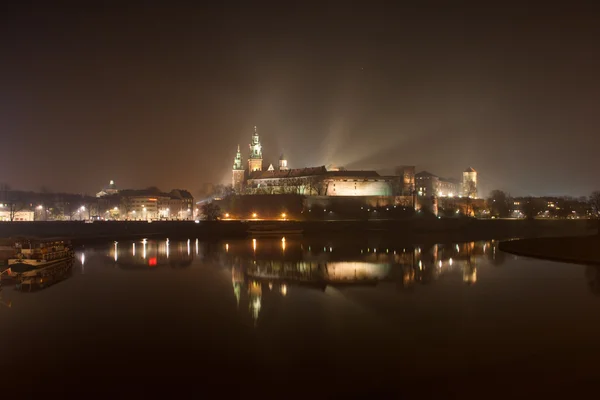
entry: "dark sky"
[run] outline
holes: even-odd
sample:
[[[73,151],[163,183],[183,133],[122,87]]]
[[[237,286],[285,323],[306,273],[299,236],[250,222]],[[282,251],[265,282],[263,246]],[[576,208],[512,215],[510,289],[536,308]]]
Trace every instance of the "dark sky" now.
[[[399,6],[389,2],[361,2],[311,2],[240,5],[232,2],[200,6],[74,8],[1,6],[0,13],[0,180],[16,188],[38,190],[43,185],[53,190],[94,193],[113,178],[119,187],[143,188],[153,184],[165,190],[177,187],[197,191],[204,182],[228,182],[237,144],[242,145],[245,159],[253,128],[256,124],[263,140],[266,162],[275,162],[284,151],[291,167],[331,164],[389,172],[395,165],[412,164],[441,176],[456,177],[469,165],[478,170],[484,194],[497,187],[518,195],[567,194],[584,195],[600,187],[599,127],[600,85],[600,14],[590,8],[505,7]]]

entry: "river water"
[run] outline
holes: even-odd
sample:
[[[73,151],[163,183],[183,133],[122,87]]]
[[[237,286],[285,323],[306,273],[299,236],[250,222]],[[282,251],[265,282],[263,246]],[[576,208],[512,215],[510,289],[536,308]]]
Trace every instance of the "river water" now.
[[[597,268],[518,257],[501,252],[496,241],[440,244],[393,245],[393,241],[360,241],[312,240],[292,237],[207,243],[196,240],[154,240],[111,243],[77,249],[75,267],[70,278],[42,290],[24,294],[5,284],[0,294],[0,365],[6,382],[46,388],[66,379],[65,387],[84,391],[96,386],[124,385],[138,393],[159,386],[189,388],[201,383],[219,386],[223,395],[251,390],[270,398],[312,390],[313,397],[410,393],[467,396],[486,390],[485,397],[501,393],[572,393],[588,389],[600,373],[600,273]]]

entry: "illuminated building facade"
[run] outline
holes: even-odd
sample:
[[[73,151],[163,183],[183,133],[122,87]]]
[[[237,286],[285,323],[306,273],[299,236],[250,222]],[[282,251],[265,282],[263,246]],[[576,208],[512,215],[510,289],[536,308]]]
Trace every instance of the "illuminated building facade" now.
[[[463,173],[463,182],[450,178],[442,178],[427,171],[423,171],[416,174],[415,178],[417,195],[422,196],[451,197],[467,197],[476,198],[476,183],[477,181],[476,172],[471,168]],[[465,191],[466,185],[470,185],[471,191]],[[472,181],[471,180],[475,183],[472,184],[464,183]],[[467,172],[470,170],[474,172]]]
[[[463,173],[462,187],[463,191],[463,197],[477,198],[477,173],[472,167],[468,167]]]
[[[433,174],[426,171],[423,171],[416,174],[415,179],[416,185],[416,189],[418,196],[433,196],[437,195],[438,190],[439,186],[439,177]]]
[[[186,190],[175,189],[168,193],[161,192],[156,190],[134,190],[129,189],[121,191],[117,194],[100,198],[98,202],[98,209],[99,215],[106,219],[152,220],[165,219],[175,219],[184,220],[193,218],[194,203],[193,196]]]

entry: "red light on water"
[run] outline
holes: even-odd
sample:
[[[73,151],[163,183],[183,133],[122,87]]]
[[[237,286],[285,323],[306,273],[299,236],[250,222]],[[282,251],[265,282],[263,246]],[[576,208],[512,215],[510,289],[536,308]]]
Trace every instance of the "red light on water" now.
[[[157,264],[157,258],[155,257],[151,257],[153,258],[149,258],[148,263],[149,266],[156,266]]]

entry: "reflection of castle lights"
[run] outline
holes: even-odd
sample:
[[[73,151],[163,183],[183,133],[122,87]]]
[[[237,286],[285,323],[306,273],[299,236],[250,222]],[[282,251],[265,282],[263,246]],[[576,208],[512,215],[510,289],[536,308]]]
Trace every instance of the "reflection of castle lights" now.
[[[142,243],[143,243],[143,259],[146,259],[147,255],[147,241],[144,239]]]
[[[187,254],[189,257],[191,253],[190,240],[189,238],[187,241]]]
[[[256,251],[257,247],[257,241],[256,239],[252,239],[253,246],[253,250]]]
[[[261,306],[261,299],[260,297],[256,297],[252,303],[253,318],[256,323],[257,320],[260,312]]]
[[[132,255],[135,256],[136,254],[136,245],[134,242],[132,245]]]
[[[227,242],[225,245],[226,252],[230,251],[229,250],[229,245]]]
[[[442,261],[440,260],[438,264],[439,268],[442,268]]]
[[[453,259],[451,258],[449,258],[449,265],[452,266],[453,264]]]
[[[195,252],[197,256],[199,253],[199,239],[197,238],[195,242]]]
[[[169,258],[170,252],[170,243],[168,238],[166,241],[166,257]]]
[[[460,249],[458,244],[456,244],[455,248],[456,246],[456,251],[459,252],[460,252]]]
[[[419,270],[422,270],[422,262],[420,259],[418,264],[419,266]]]
[[[281,241],[282,250],[285,251],[286,249],[286,241],[284,236]]]
[[[114,261],[116,262],[118,259],[118,242],[115,241],[114,244]]]
[[[283,284],[282,285],[280,290],[282,295],[285,296],[287,295],[287,285]]]
[[[82,253],[81,256],[81,263],[83,267],[85,263],[85,253]]]
[[[271,282],[269,282],[268,286],[270,291],[271,289],[272,291],[273,285],[273,283]]]

